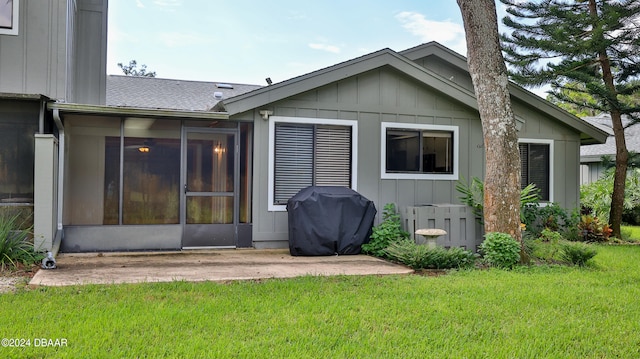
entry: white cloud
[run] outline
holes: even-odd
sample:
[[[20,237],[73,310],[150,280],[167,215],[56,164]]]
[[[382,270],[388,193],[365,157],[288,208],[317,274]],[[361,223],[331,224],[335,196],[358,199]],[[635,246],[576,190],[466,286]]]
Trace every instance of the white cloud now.
[[[463,24],[453,22],[449,20],[439,21],[428,20],[423,14],[415,12],[404,11],[397,14],[395,17],[409,33],[418,37],[424,42],[436,41],[464,55],[466,51],[465,34]]]
[[[341,50],[338,46],[325,44],[317,43],[309,43],[308,46],[313,49],[330,52],[332,53],[336,53],[336,54],[341,52]]]
[[[144,3],[140,0],[136,0],[136,6],[139,8],[145,8],[145,7]]]

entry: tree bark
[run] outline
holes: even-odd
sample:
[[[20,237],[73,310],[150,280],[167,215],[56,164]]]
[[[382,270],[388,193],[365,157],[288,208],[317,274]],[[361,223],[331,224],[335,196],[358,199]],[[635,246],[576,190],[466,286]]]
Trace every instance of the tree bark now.
[[[466,36],[467,48],[467,60],[475,91],[483,130],[486,173],[484,183],[484,222],[485,232],[505,232],[521,242],[520,215],[520,159],[515,119],[512,111],[508,83],[507,71],[500,47],[495,3],[494,0],[457,0],[462,14]]]
[[[609,221],[612,226],[612,235],[617,238],[621,238],[621,227],[624,205],[626,178],[629,154],[627,149],[621,113],[619,109],[618,98],[618,93],[615,84],[608,55],[605,48],[598,53],[598,58],[601,68],[603,81],[608,90],[611,97],[608,101],[611,109],[610,113],[616,148],[614,182],[610,210]],[[593,21],[593,27],[599,26],[597,5],[595,0],[589,0],[589,10]]]

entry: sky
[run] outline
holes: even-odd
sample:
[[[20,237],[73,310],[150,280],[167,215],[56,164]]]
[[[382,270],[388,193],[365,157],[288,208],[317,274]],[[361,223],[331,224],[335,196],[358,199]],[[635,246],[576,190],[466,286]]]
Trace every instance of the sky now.
[[[109,0],[107,74],[123,74],[117,64],[136,60],[139,66],[145,63],[147,70],[157,72],[157,77],[188,80],[266,85],[265,78],[269,77],[276,83],[386,48],[399,51],[434,40],[464,55],[466,48],[461,15],[455,0],[270,0]]]

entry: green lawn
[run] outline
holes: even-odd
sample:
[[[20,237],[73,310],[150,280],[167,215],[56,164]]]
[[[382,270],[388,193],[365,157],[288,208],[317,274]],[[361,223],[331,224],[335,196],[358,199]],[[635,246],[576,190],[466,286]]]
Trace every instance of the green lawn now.
[[[519,268],[513,271],[491,270],[462,271],[439,277],[410,276],[305,278],[224,284],[178,282],[163,284],[152,284],[42,288],[0,295],[0,332],[2,337],[31,339],[31,347],[21,348],[0,347],[0,358],[235,358],[595,358],[640,357],[640,270],[640,246],[601,246],[593,266],[586,268],[551,267]],[[66,339],[66,347],[34,347],[34,338]]]
[[[640,226],[622,226],[623,230],[626,229],[628,232],[629,230],[630,237],[629,239],[633,241],[640,241]]]

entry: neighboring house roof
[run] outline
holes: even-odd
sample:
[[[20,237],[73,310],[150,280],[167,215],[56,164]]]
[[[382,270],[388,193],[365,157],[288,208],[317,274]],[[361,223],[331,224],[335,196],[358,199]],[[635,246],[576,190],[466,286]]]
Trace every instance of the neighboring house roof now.
[[[603,155],[615,156],[616,150],[615,140],[612,129],[611,118],[609,114],[603,114],[593,117],[585,117],[583,120],[609,133],[609,136],[604,144],[584,145],[580,147],[581,163],[594,162],[600,162]],[[636,124],[626,128],[625,129],[625,138],[627,149],[635,152],[640,153],[640,124]],[[628,126],[631,122],[631,120],[627,118],[623,118],[623,125]]]
[[[262,86],[232,83],[192,81],[159,78],[111,75],[107,77],[106,106],[161,109],[195,111],[208,111],[217,104],[220,100],[235,96],[260,88]]]

